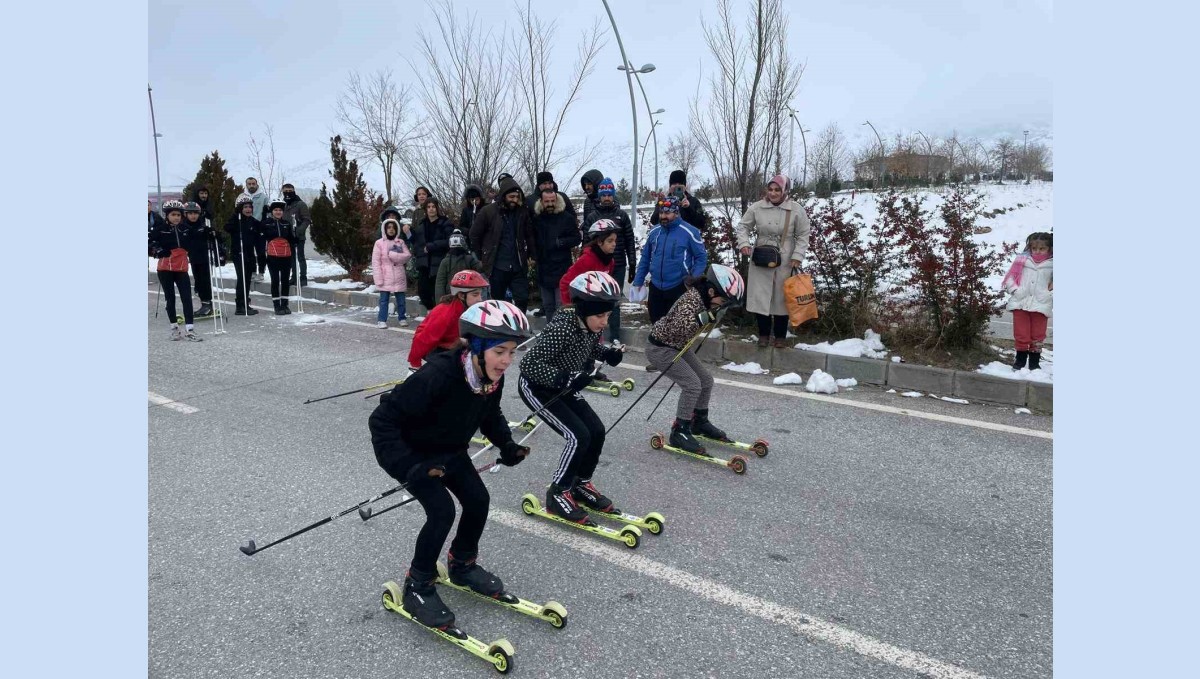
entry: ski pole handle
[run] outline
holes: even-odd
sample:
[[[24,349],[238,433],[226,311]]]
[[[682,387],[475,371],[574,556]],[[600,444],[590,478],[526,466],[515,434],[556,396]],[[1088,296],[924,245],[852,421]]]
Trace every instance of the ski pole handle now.
[[[378,511],[374,511],[369,506],[360,508],[358,512],[362,520],[366,521],[373,517],[381,515],[392,510],[408,504],[416,500],[416,497],[408,497],[402,501]],[[477,473],[483,473],[497,466],[500,461],[496,461],[475,469]]]

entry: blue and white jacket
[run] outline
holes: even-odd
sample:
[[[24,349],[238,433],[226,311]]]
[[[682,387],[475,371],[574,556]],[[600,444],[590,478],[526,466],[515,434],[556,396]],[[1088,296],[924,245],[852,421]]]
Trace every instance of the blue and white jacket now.
[[[707,263],[707,255],[701,235],[697,228],[677,217],[670,223],[660,224],[649,231],[642,250],[633,284],[639,287],[645,284],[645,279],[649,273],[655,287],[661,290],[674,288],[683,283],[686,276],[700,277],[704,275]]]

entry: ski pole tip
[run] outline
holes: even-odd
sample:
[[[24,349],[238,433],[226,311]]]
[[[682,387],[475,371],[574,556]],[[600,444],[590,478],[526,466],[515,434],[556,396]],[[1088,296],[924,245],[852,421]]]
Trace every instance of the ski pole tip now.
[[[371,516],[373,512],[370,507],[366,507],[359,509],[360,518],[364,521],[368,520]]]
[[[239,549],[243,554],[250,556],[254,554],[258,551],[256,547],[255,541],[251,539],[246,546],[240,546]]]

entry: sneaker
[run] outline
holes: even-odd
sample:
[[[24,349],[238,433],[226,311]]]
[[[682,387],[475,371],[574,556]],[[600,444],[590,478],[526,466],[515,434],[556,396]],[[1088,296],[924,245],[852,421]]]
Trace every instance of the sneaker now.
[[[428,627],[443,629],[454,625],[455,619],[454,615],[441,599],[434,585],[435,579],[431,577],[414,576],[411,569],[405,579],[402,606],[417,622]]]
[[[247,307],[246,310],[246,315],[250,316],[259,314],[258,310],[255,309],[251,307]]]
[[[646,372],[657,372],[658,368],[651,364],[647,364],[645,367]]]
[[[453,554],[448,554],[448,572],[451,582],[460,586],[465,586],[484,596],[498,599],[503,597],[505,593],[501,579],[479,566],[474,558],[464,561],[456,559]]]
[[[544,313],[543,309],[539,308],[532,311],[530,315],[536,317],[544,317]]]
[[[775,338],[773,342],[773,347],[781,349],[787,348],[786,340],[783,338]]]
[[[611,500],[598,490],[590,480],[586,481],[581,481],[574,486],[571,491],[574,499],[597,511],[610,513],[615,511]]]
[[[178,341],[183,339],[183,334],[181,329],[177,325],[173,325],[171,331],[169,338],[172,341]]]
[[[207,317],[213,315],[213,308],[210,303],[204,302],[194,315],[197,317]]]
[[[598,369],[593,376],[593,381],[596,382],[610,383],[613,381],[610,378],[600,371]]]
[[[568,487],[551,484],[547,490],[546,499],[546,509],[549,514],[572,522],[587,525],[594,525],[586,512],[578,507],[571,491]]]
[[[204,339],[195,334],[194,330],[188,329],[184,334],[187,340],[195,342],[203,341]]]
[[[388,326],[386,322],[382,321],[379,322],[378,321],[376,327],[380,329],[387,329]]]
[[[252,282],[256,283],[263,282],[264,278],[261,273],[257,273],[252,275]]]
[[[402,318],[400,319],[399,319],[398,323],[400,327],[408,327],[408,323],[407,319]]]

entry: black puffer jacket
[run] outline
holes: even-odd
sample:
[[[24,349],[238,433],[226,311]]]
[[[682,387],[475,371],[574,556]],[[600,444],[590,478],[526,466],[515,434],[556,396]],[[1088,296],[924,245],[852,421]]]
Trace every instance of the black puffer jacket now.
[[[598,204],[593,213],[594,219],[586,224],[584,228],[585,232],[590,225],[600,219],[610,219],[619,225],[617,246],[614,252],[614,268],[620,268],[625,267],[628,272],[636,272],[637,262],[637,246],[635,234],[628,213],[620,209],[615,202],[610,206]],[[624,284],[624,280],[619,282]]]
[[[239,210],[233,214],[223,227],[225,232],[230,235],[231,249],[231,254],[236,257],[240,257],[244,252],[253,254],[261,225],[257,219],[242,215]]]
[[[600,333],[591,333],[582,323],[573,307],[566,307],[558,310],[539,335],[537,341],[521,360],[520,375],[538,388],[560,390],[564,389],[571,383],[571,374],[582,370],[591,361],[603,360],[604,356]]]
[[[168,257],[172,249],[181,248],[187,249],[192,237],[191,231],[185,219],[176,227],[172,227],[165,219],[155,223],[150,229],[148,235],[148,255],[157,258]]]
[[[416,265],[420,268],[428,268],[436,274],[438,266],[449,249],[449,238],[456,226],[446,217],[440,216],[437,221],[432,222],[427,219],[422,222],[419,228],[414,228],[412,232],[411,247]]]
[[[266,219],[259,223],[257,231],[257,236],[260,242],[265,245],[276,238],[284,238],[292,247],[294,252],[295,248],[298,244],[298,239],[295,232],[295,227],[287,217],[276,219],[272,216],[268,216]]]
[[[545,211],[541,200],[534,204],[534,215],[533,224],[538,250],[536,257],[539,283],[544,286],[557,289],[559,281],[572,264],[571,249],[580,245],[581,240],[575,215],[567,210],[561,193],[558,193],[554,213]]]
[[[186,216],[184,220],[188,228],[188,237],[185,245],[189,254],[189,258],[193,264],[200,263],[207,263],[209,259],[209,253],[214,248],[215,244],[220,244],[220,254],[224,252],[223,243],[217,238],[215,229],[206,225],[203,216],[195,223],[188,222]]]
[[[492,394],[475,394],[467,383],[460,351],[445,351],[429,355],[424,365],[401,384],[382,396],[379,404],[369,418],[369,425],[378,463],[393,477],[402,478],[413,465],[446,455],[467,455],[469,441],[477,429],[501,449],[514,445],[506,419],[501,409],[504,381],[502,376]]]

